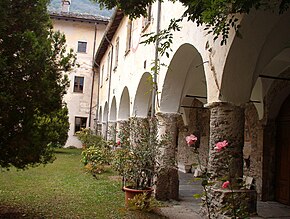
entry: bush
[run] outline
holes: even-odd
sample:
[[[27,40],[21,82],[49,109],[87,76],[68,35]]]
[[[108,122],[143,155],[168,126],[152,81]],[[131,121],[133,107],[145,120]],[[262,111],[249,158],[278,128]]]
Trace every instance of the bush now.
[[[109,164],[111,160],[112,154],[110,149],[108,146],[106,141],[100,136],[93,134],[92,130],[88,129],[84,129],[76,133],[78,138],[82,143],[84,147],[83,146],[84,149],[82,153],[82,157],[81,161],[85,166],[85,168],[95,176],[97,174],[104,172],[105,168],[105,165]]]
[[[94,175],[104,172],[105,168],[105,165],[109,164],[111,160],[112,155],[111,154],[111,149],[106,146],[96,147],[98,146],[90,146],[89,148],[85,149],[82,153],[82,157],[81,161],[85,166],[86,169]]]

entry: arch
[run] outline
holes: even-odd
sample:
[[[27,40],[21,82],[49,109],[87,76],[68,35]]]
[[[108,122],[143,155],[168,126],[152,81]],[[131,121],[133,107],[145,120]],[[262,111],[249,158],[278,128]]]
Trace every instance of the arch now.
[[[103,120],[102,107],[101,105],[99,108],[98,118],[98,122],[102,122]]]
[[[150,106],[150,102],[152,94],[152,77],[150,73],[147,72],[143,74],[138,85],[138,86],[135,97],[133,110],[134,116],[139,117],[143,117],[143,118],[147,117]]]
[[[112,100],[110,111],[110,115],[109,119],[111,122],[115,122],[116,120],[117,111],[116,104],[116,100],[115,95]]]
[[[181,105],[190,106],[193,100],[192,96],[200,96],[199,100],[206,104],[207,98],[207,86],[204,69],[203,62],[201,55],[193,45],[189,44],[182,44],[178,49],[174,55],[171,61],[166,74],[163,86],[161,95],[160,110],[167,113],[175,113],[180,111]],[[186,111],[186,109],[181,109],[182,111]]]
[[[107,122],[108,120],[108,104],[106,101],[105,103],[103,115],[103,119],[102,122]]]
[[[129,92],[127,87],[126,86],[123,90],[120,101],[118,116],[118,120],[128,120],[128,119],[130,116],[130,99]]]
[[[290,12],[288,11],[279,16],[277,13],[273,13],[269,11],[253,11],[253,12],[245,16],[241,22],[241,30],[243,39],[241,39],[236,36],[231,45],[226,60],[222,77],[220,96],[220,100],[223,101],[231,102],[238,105],[248,102],[250,99],[252,90],[259,75],[263,73],[267,64],[276,56],[287,46],[286,42],[289,44],[290,30],[284,27],[288,25],[290,17]]]

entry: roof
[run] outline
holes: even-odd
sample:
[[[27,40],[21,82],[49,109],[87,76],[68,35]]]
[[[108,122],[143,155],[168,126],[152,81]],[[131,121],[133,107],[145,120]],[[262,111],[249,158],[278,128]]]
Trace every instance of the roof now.
[[[101,23],[106,24],[109,22],[109,18],[108,17],[91,15],[87,14],[76,13],[68,12],[49,12],[51,19],[65,20],[74,21],[84,22],[93,23]]]
[[[103,37],[101,41],[95,56],[95,65],[96,63],[99,67],[102,58],[107,50],[108,47],[120,24],[122,19],[123,19],[124,15],[123,11],[116,9],[110,20],[109,24],[108,24]]]

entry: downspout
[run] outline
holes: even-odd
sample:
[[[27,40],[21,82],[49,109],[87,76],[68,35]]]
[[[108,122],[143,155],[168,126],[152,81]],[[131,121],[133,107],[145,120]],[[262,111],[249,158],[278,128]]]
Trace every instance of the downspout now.
[[[108,131],[108,127],[109,113],[109,106],[111,105],[109,105],[111,86],[111,77],[112,73],[113,57],[113,53],[114,47],[110,40],[109,40],[106,35],[105,38],[107,41],[111,46],[111,54],[110,67],[109,78],[108,93],[108,100],[107,98],[108,104],[108,108],[106,121],[106,125],[105,140],[107,140]]]
[[[155,115],[155,110],[156,112],[155,106],[156,108],[156,103],[157,85],[157,81],[158,67],[157,69],[158,61],[158,57],[159,59],[158,52],[159,42],[159,38],[157,38],[155,45],[155,59],[154,63],[155,67],[153,75],[153,87],[152,96],[152,100],[151,105],[152,103],[151,115],[152,119]],[[159,35],[160,31],[160,27],[161,13],[161,0],[158,0],[157,16],[157,20],[156,35]]]
[[[97,29],[97,25],[95,22],[94,38],[93,53],[92,65],[93,67],[93,75],[91,89],[91,96],[90,100],[89,113],[89,128],[91,128],[91,124],[92,110],[93,95],[94,85],[95,76],[94,65],[95,50],[96,44],[96,37]]]

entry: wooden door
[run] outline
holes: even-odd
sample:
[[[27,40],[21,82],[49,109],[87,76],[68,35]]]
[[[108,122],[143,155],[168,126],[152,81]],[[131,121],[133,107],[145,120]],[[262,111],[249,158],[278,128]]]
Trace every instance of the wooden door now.
[[[279,202],[290,206],[290,95],[284,103],[281,108],[278,116],[277,125],[277,145],[276,168],[276,192],[275,190],[276,200]]]

